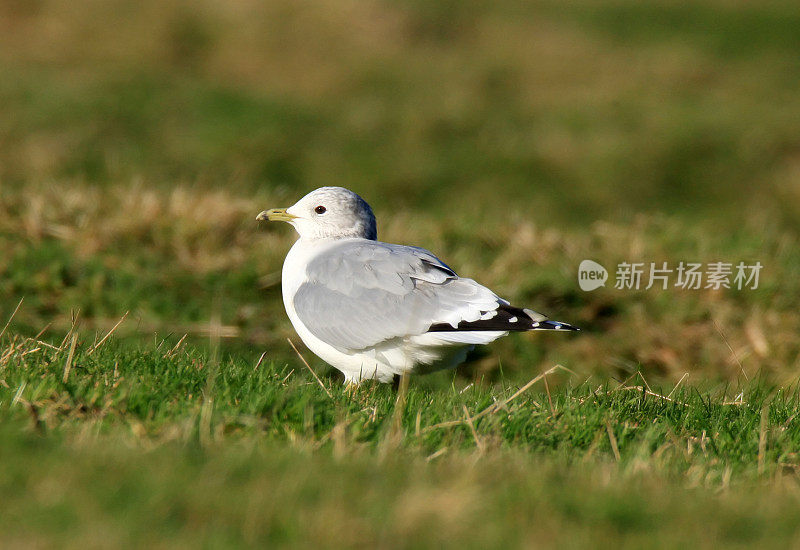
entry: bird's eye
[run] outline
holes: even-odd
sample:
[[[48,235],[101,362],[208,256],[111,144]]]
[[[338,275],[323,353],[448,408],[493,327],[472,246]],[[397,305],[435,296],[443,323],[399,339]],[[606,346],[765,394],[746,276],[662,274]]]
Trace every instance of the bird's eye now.
[[[326,208],[324,206],[320,205],[313,210],[318,214],[323,214],[326,212]]]

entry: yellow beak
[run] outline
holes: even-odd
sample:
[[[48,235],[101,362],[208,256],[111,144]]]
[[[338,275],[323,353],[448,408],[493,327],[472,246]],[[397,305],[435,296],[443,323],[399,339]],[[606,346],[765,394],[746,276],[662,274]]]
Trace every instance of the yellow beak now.
[[[298,217],[287,212],[285,208],[276,208],[263,211],[257,215],[256,220],[259,221],[283,221],[288,222]]]

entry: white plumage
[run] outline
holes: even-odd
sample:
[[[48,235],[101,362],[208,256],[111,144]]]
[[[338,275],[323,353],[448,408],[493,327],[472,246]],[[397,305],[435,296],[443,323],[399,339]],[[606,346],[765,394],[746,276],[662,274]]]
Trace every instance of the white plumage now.
[[[283,300],[289,318],[301,339],[314,353],[343,373],[347,382],[358,383],[368,378],[388,383],[396,375],[408,372],[427,372],[453,366],[464,360],[467,352],[473,345],[489,343],[513,330],[576,329],[564,323],[552,323],[536,312],[514,308],[487,288],[470,279],[462,278],[430,252],[420,248],[377,242],[374,216],[366,202],[353,192],[339,187],[325,187],[311,192],[290,208],[264,211],[256,219],[290,222],[301,236],[287,254],[282,273]]]

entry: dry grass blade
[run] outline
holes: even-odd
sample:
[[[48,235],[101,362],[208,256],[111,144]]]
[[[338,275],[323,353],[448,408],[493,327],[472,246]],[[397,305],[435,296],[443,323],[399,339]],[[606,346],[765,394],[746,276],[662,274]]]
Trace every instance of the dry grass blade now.
[[[637,374],[640,378],[647,389],[648,391],[652,391],[652,389],[644,376],[641,371],[638,371]]]
[[[425,427],[421,432],[423,434],[432,431],[436,429],[452,427],[458,426],[463,424],[465,422],[462,420],[454,420],[442,422]],[[477,414],[476,416],[473,418],[477,418]]]
[[[533,386],[534,384],[547,376],[557,370],[563,370],[571,373],[573,372],[560,365],[555,365],[546,371],[536,376],[524,385],[511,396],[506,399],[493,404],[471,417],[472,421],[488,414],[493,414],[507,407],[507,405]],[[437,429],[457,426],[463,424],[465,420],[453,420],[434,424],[423,429],[422,434]],[[551,411],[552,409],[552,401],[551,403]]]
[[[45,327],[40,330],[33,338],[26,338],[26,342],[35,342],[37,345],[47,347],[54,350],[58,350],[61,348],[40,340],[43,334],[48,330],[52,323],[48,323]]]
[[[170,358],[174,356],[180,348],[189,334],[185,333],[179,340],[164,356],[164,358]]]
[[[15,341],[12,341],[10,346],[6,349],[0,358],[0,365],[5,365],[10,359],[18,349]]]
[[[52,323],[48,323],[45,327],[40,330],[33,338],[33,340],[37,340],[41,338],[44,333],[48,330]]]
[[[257,371],[260,366],[265,358],[268,352],[264,351],[259,358],[253,369],[255,371]]]
[[[330,392],[316,373],[309,364],[304,358],[291,340],[292,339],[286,338],[292,348],[298,356],[303,363],[308,369],[312,374],[320,386],[331,399],[334,398]]]
[[[468,425],[472,434],[479,452],[479,453],[483,454],[485,450],[485,446],[483,442],[480,438],[478,434],[472,419],[466,406],[467,405],[463,405],[463,408],[465,415],[466,422]]]
[[[20,354],[20,357],[24,357],[27,355],[38,352],[39,351],[43,348],[40,347],[36,347],[36,348],[26,350]]]
[[[745,405],[748,403],[744,401],[744,391],[742,391],[732,400],[723,401],[721,405],[727,406],[731,405],[738,406]]]
[[[62,380],[63,384],[67,382],[72,365],[72,361],[74,356],[74,352],[76,347],[78,335],[77,334],[73,334],[67,358],[64,369]]]
[[[294,369],[291,369],[289,372],[280,382],[281,385],[284,385],[289,378],[294,372]]]
[[[21,298],[16,307],[10,316],[7,322],[4,327],[0,332],[0,338],[2,338],[21,306],[25,297]]]
[[[618,387],[613,390],[609,393],[620,391],[634,391],[641,392],[645,394],[656,398],[675,403],[676,401],[670,397],[661,395],[646,388],[642,386],[625,386],[623,387]],[[679,403],[684,406],[688,406],[688,404],[684,403]]]
[[[609,421],[606,421],[606,427],[609,439],[613,453],[617,462],[621,461],[621,458],[618,446],[617,440],[612,427]]]
[[[739,367],[742,373],[745,377],[745,379],[749,381],[749,377],[746,372],[742,364],[737,355],[730,344],[726,336],[716,321],[717,320],[712,320],[715,328],[722,338],[731,353],[731,355]]]
[[[425,458],[426,462],[430,462],[441,456],[442,456],[447,453],[448,449],[449,448],[445,446],[445,447],[439,449]]]
[[[130,312],[126,312],[120,319],[108,332],[101,340],[94,345],[87,351],[87,355],[91,354],[101,346],[114,332],[124,321]]]
[[[688,378],[689,374],[687,371],[680,379],[666,397],[667,398],[669,399],[682,383],[684,380]]]
[[[77,328],[80,318],[80,310],[76,310],[72,312],[72,320],[70,328],[58,348],[60,352],[69,340],[71,336],[73,336]]]
[[[510,397],[498,403],[493,404],[477,414],[472,418],[477,419],[487,414],[499,411],[529,389],[536,383],[550,374],[559,369],[568,370],[560,365],[555,365],[546,371],[536,376],[524,385]]]

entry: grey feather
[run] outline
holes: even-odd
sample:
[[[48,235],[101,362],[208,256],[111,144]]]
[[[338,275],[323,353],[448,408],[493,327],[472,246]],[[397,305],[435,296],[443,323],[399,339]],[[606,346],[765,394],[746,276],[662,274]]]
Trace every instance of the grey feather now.
[[[462,321],[476,321],[483,312],[495,310],[503,301],[488,289],[470,279],[459,278],[454,271],[431,253],[423,249],[362,239],[344,239],[309,261],[306,273],[307,279],[296,292],[293,302],[297,315],[312,334],[341,351],[351,352],[375,346],[388,340],[423,334],[434,324],[447,323],[455,327]]]

